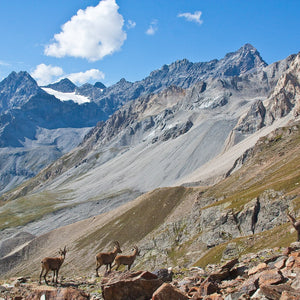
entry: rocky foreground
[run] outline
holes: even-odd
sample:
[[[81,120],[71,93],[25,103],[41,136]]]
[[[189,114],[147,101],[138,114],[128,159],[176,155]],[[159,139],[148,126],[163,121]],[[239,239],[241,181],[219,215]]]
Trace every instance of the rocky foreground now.
[[[202,299],[211,300],[260,299],[293,300],[300,299],[300,242],[296,242],[285,248],[267,249],[258,253],[245,255],[239,259],[228,261],[221,265],[209,265],[204,269],[195,267],[188,270],[177,269],[173,270],[162,269],[154,272],[142,271],[113,271],[100,279],[96,278],[61,278],[59,285],[41,285],[31,278],[18,278],[0,282],[0,299],[12,299],[16,300],[29,299],[76,299],[81,300],[85,299],[124,300],[172,300],[191,299],[198,300]]]

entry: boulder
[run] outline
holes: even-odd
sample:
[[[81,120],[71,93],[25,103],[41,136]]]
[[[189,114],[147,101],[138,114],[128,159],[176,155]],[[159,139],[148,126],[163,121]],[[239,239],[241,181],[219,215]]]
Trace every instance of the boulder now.
[[[242,285],[240,289],[240,292],[244,294],[251,295],[255,293],[258,288],[258,282],[259,280],[257,276],[251,276],[250,278],[245,281]]]
[[[200,288],[201,294],[204,295],[204,296],[213,294],[219,291],[219,287],[218,286],[215,282],[211,282],[209,279],[209,278],[202,283],[201,282]]]
[[[281,269],[285,267],[285,264],[287,259],[285,258],[284,258],[280,260],[275,263],[274,265],[277,269]]]
[[[219,294],[215,293],[208,296],[206,296],[202,299],[207,300],[224,300],[223,296]]]
[[[165,282],[172,282],[173,273],[171,268],[167,269],[160,269],[153,272],[153,274],[154,274],[160,279]]]
[[[286,291],[283,291],[281,295],[280,300],[296,300],[300,299],[300,294],[299,290],[297,293],[297,291],[293,292],[294,291],[290,291],[284,290]]]
[[[86,300],[90,299],[89,295],[83,291],[72,287],[67,287],[69,288],[48,289],[42,289],[42,288],[34,290],[28,297],[27,295],[26,300],[38,300],[42,299],[53,300],[61,299],[68,300]]]
[[[159,287],[154,293],[152,297],[152,300],[168,300],[172,299],[181,300],[185,300],[190,299],[178,289],[168,283],[165,283]]]
[[[283,300],[284,298],[282,298],[285,294],[285,297],[288,295],[292,295],[294,297],[299,297],[294,299],[298,299],[299,299],[300,293],[295,290],[292,288],[287,284],[280,284],[278,285],[266,285],[261,287],[260,289],[263,295],[264,295],[269,299],[279,300]],[[285,298],[289,300],[293,299],[293,298]]]
[[[256,266],[248,270],[248,275],[250,276],[256,273],[266,269],[267,268],[267,264],[265,263],[261,263]]]
[[[284,278],[282,274],[279,270],[275,269],[270,269],[272,270],[266,270],[258,274],[259,276],[259,285],[260,287],[266,285],[278,284],[282,282],[283,282]]]
[[[164,282],[154,274],[146,271],[141,271],[135,272],[127,271],[125,272],[112,272],[102,279],[101,285],[103,298],[106,300],[141,299],[151,299],[153,294]]]
[[[210,275],[209,276],[210,281],[217,281],[219,282],[233,275],[235,272],[231,273],[231,269],[238,263],[238,259],[234,259],[227,262],[223,265],[217,270]]]

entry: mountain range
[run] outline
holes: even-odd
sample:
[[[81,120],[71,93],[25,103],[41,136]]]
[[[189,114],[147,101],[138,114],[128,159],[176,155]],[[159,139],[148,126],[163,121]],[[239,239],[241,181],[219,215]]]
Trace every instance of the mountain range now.
[[[214,247],[227,241],[226,233],[235,238],[255,232],[256,227],[259,233],[269,229],[265,223],[246,224],[241,216],[236,228],[226,222],[252,210],[239,204],[239,211],[231,219],[231,211],[227,212],[223,237],[216,227],[209,231],[210,225],[205,223],[214,216],[219,220],[227,206],[213,205],[217,202],[233,205],[224,195],[210,196],[206,190],[208,186],[219,184],[243,171],[243,165],[264,150],[255,145],[263,140],[273,144],[274,131],[283,126],[290,126],[290,130],[275,134],[278,140],[285,136],[284,144],[297,131],[291,124],[298,120],[300,112],[300,55],[293,54],[281,61],[267,65],[253,46],[246,44],[235,52],[227,54],[223,59],[202,63],[192,63],[185,59],[162,67],[140,81],[131,83],[123,79],[109,88],[100,83],[78,87],[66,79],[46,87],[39,87],[27,72],[13,73],[0,83],[0,100],[1,104],[0,129],[1,152],[0,156],[2,192],[0,212],[0,247],[4,253],[0,263],[6,271],[23,262],[13,260],[21,244],[30,243],[21,252],[26,255],[37,250],[37,246],[48,237],[53,248],[54,242],[50,237],[57,231],[63,235],[84,223],[86,228],[64,239],[78,252],[97,250],[101,245],[95,243],[95,238],[99,239],[103,248],[109,244],[108,232],[104,230],[109,224],[115,232],[122,231],[122,243],[143,241],[144,249],[154,249],[149,234],[159,227],[161,231],[155,240],[162,252],[168,249],[167,241],[162,228],[172,228],[185,241],[192,236],[191,232],[183,234],[184,221],[193,206],[203,213],[198,217],[196,209],[189,223],[190,229],[196,224],[206,231],[201,236],[201,249]],[[57,92],[72,94],[86,98],[83,104],[56,99]],[[123,232],[122,226],[145,226],[146,219],[150,227],[146,230],[129,233]],[[279,219],[272,225],[277,226],[283,224],[282,211],[298,198],[293,196],[280,208]],[[93,229],[87,225],[95,219],[89,217],[96,218],[97,226]],[[165,218],[175,219],[178,223],[167,224]],[[266,203],[273,197],[262,193]],[[201,224],[191,222],[198,218],[202,219]],[[280,194],[281,190],[274,192],[274,199]],[[161,204],[166,210],[156,211]],[[292,148],[297,153],[297,142]],[[135,224],[135,219],[140,220],[140,225]],[[266,211],[262,218],[268,219]],[[209,211],[212,206],[218,211]],[[261,208],[268,204],[261,202]],[[87,250],[90,242],[93,248]]]
[[[0,83],[0,164],[1,168],[0,175],[1,180],[0,189],[2,193],[11,189],[26,180],[34,176],[42,169],[78,145],[88,131],[100,121],[106,121],[112,114],[126,103],[138,98],[158,93],[171,86],[175,86],[186,89],[202,81],[204,90],[207,83],[203,81],[208,78],[212,80],[218,78],[237,78],[242,75],[246,77],[267,65],[253,46],[246,44],[237,51],[226,55],[223,59],[200,63],[192,63],[185,59],[168,65],[164,65],[160,70],[153,71],[148,77],[140,81],[132,83],[122,79],[114,85],[107,88],[100,82],[93,85],[88,84],[78,87],[69,80],[65,79],[45,87],[39,87],[27,72],[12,73]],[[263,96],[273,87],[280,73],[287,67],[288,61],[284,61],[274,66],[273,74],[266,75],[266,81],[263,87]],[[85,97],[85,101],[80,104],[73,101],[75,97]],[[62,101],[54,96],[59,92],[65,96],[63,100],[70,99],[70,101]]]

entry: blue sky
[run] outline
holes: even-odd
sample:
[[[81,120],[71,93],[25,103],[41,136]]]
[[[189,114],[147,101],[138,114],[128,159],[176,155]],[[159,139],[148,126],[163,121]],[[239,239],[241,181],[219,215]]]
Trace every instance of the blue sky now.
[[[68,76],[77,86],[87,82],[93,83],[99,80],[108,86],[124,78],[130,81],[140,80],[148,76],[150,72],[179,59],[186,58],[193,62],[202,62],[222,58],[226,53],[235,51],[248,42],[256,47],[265,61],[270,64],[300,51],[300,0],[294,0],[162,0],[101,0],[1,0],[0,7],[1,46],[0,51],[0,81],[14,71],[28,71],[42,86]]]

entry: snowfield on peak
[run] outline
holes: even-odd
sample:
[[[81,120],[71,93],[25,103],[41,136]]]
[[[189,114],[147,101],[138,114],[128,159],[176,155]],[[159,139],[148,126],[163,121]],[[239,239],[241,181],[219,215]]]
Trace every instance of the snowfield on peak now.
[[[62,101],[67,101],[71,100],[75,102],[76,103],[81,104],[85,103],[90,102],[90,99],[88,97],[81,95],[79,95],[74,92],[70,93],[66,93],[54,90],[55,89],[47,88],[43,87],[42,89],[49,94],[54,96],[58,99]]]

